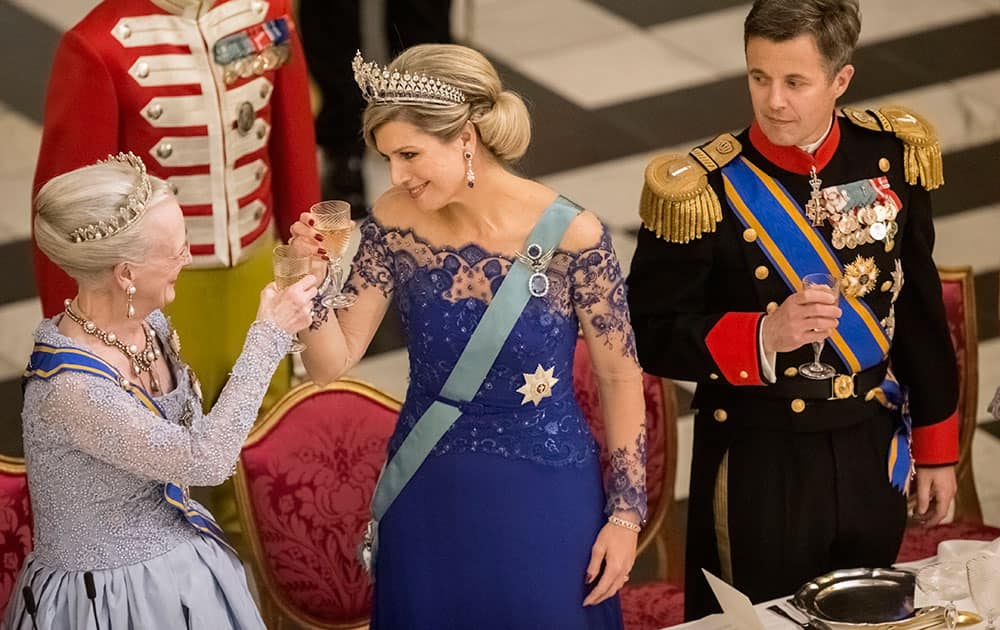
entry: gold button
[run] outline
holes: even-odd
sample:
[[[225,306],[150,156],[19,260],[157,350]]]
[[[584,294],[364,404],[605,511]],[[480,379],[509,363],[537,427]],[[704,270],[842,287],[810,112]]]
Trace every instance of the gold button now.
[[[890,169],[890,163],[888,159],[883,157],[879,159],[878,164],[879,169],[884,173],[887,173]]]
[[[163,110],[162,106],[158,103],[153,103],[148,107],[146,111],[149,118],[155,120],[159,118],[163,114]]]
[[[806,404],[802,399],[794,399],[791,403],[791,408],[793,412],[797,413],[801,413],[805,410]]]
[[[888,280],[884,281],[881,286],[881,291],[884,292],[888,292],[892,287],[892,281]]]
[[[795,377],[798,373],[798,372],[797,368],[793,367],[789,367],[784,371],[784,375],[791,378],[791,377]]]
[[[772,301],[767,304],[766,309],[767,314],[771,314],[775,312],[778,308],[778,304],[777,303]]]
[[[757,239],[757,235],[756,231],[752,228],[747,228],[743,233],[743,238],[746,242],[751,243]]]
[[[148,64],[142,61],[136,68],[136,75],[140,78],[147,78],[150,73],[150,69]]]
[[[259,91],[260,97],[262,99],[266,98],[268,96],[269,92],[269,88],[268,84],[264,83],[261,87]]]
[[[755,277],[759,280],[765,280],[769,275],[769,269],[765,266],[761,265],[756,268],[754,272]]]
[[[743,379],[747,379],[749,375],[747,371],[740,371],[739,373],[739,377]]]
[[[728,418],[727,412],[723,409],[715,409],[713,416],[716,421],[721,423],[726,421]]]
[[[714,373],[710,373],[709,378],[712,380],[718,380],[719,376],[718,374]]]
[[[165,159],[169,158],[172,154],[173,149],[171,144],[165,142],[158,145],[156,151],[157,155],[161,158]]]

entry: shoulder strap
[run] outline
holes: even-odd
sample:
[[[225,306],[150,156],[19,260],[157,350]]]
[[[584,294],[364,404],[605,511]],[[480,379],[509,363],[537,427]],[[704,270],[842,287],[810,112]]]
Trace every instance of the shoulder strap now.
[[[529,279],[534,271],[519,259],[511,267],[451,372],[441,392],[443,398],[459,401],[470,401],[477,393],[500,351],[530,298]],[[372,502],[372,512],[375,520],[380,519],[441,438],[462,413],[456,406],[435,400],[418,420],[393,456],[386,464],[379,479]],[[578,205],[561,196],[548,207],[531,232],[525,245],[525,250],[536,244],[546,253],[558,246],[570,222],[582,210]]]
[[[864,110],[846,107],[842,110],[846,118],[855,125],[874,131],[891,132],[904,143],[904,172],[907,183],[911,185],[921,184],[929,191],[944,185],[942,153],[940,143],[931,123],[918,114],[907,108],[900,106],[886,106],[876,109]]]
[[[655,157],[647,166],[640,203],[640,217],[647,228],[666,241],[683,244],[699,238],[706,232],[714,232],[723,215],[718,197],[709,184],[706,175],[724,166],[740,154],[743,148],[738,140],[728,132],[685,154],[666,154]]]

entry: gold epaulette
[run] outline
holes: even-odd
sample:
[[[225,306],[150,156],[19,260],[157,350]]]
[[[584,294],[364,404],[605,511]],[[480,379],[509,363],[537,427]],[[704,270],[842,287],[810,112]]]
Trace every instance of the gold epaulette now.
[[[667,154],[655,157],[646,167],[644,184],[640,202],[640,217],[647,228],[666,241],[683,244],[699,238],[706,232],[715,232],[717,223],[723,219],[719,198],[708,183],[707,175],[728,163],[742,151],[741,144],[730,134],[726,133],[687,154]]]
[[[930,190],[940,187],[944,182],[941,146],[933,127],[928,121],[907,108],[899,106],[888,106],[865,111],[853,108],[844,108],[843,113],[852,123],[867,129],[894,133],[904,143],[904,173],[906,181],[911,185],[921,183],[925,189]]]

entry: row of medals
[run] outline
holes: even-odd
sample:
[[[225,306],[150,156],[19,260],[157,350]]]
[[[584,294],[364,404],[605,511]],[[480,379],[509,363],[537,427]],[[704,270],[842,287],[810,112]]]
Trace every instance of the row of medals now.
[[[833,227],[832,246],[838,250],[843,248],[854,249],[861,245],[872,244],[877,241],[884,242],[885,251],[890,252],[894,246],[894,239],[898,232],[898,226],[896,220],[899,210],[892,198],[887,198],[882,202],[877,202],[873,205],[848,211],[827,211],[827,217]]]

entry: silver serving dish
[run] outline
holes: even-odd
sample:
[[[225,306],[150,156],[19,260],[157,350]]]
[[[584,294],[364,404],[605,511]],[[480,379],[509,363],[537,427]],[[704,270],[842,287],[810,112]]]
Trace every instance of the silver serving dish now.
[[[915,574],[906,570],[861,568],[835,571],[819,577],[803,585],[793,597],[794,605],[812,617],[843,627],[872,628],[890,628],[896,625],[909,626],[916,613],[914,606]]]

